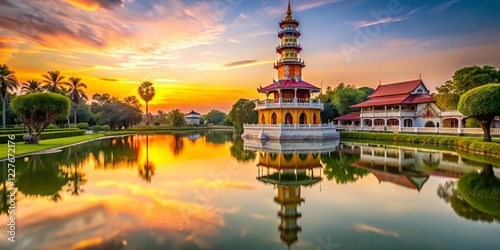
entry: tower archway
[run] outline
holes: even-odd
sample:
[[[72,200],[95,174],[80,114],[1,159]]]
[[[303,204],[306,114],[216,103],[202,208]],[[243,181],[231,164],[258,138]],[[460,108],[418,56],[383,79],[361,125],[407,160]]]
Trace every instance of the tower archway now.
[[[285,124],[293,124],[293,116],[288,112],[285,116]]]
[[[299,117],[299,124],[306,124],[307,122],[307,117],[305,113],[303,111]]]
[[[273,124],[277,124],[277,117],[276,113],[273,112],[272,116],[271,117],[271,123]]]

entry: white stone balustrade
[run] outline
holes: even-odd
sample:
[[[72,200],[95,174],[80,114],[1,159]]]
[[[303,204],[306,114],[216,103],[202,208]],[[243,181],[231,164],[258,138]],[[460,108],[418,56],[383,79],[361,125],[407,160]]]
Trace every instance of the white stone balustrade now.
[[[319,109],[323,110],[325,105],[318,100],[317,100],[298,98],[282,98],[278,99],[271,99],[259,100],[256,104],[256,110],[262,109],[275,108],[306,108]]]

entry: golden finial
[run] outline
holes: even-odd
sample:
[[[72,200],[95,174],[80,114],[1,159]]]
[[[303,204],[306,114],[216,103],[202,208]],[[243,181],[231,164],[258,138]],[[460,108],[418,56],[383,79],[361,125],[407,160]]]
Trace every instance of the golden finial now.
[[[290,21],[288,20],[293,20],[292,13],[291,9],[290,0],[288,2],[288,8],[286,14],[285,20]]]

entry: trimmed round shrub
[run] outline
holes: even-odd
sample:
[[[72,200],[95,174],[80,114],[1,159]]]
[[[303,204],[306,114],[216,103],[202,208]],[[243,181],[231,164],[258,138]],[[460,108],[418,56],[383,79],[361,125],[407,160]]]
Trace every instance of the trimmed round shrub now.
[[[76,126],[77,128],[86,130],[89,129],[89,124],[87,123],[78,123]]]
[[[97,125],[92,127],[93,132],[97,132],[96,133],[100,131],[101,131],[101,126]]]
[[[58,126],[54,124],[49,124],[47,128],[48,129],[59,129],[59,126]]]
[[[110,130],[110,126],[108,125],[104,125],[100,128],[104,131],[109,131]]]

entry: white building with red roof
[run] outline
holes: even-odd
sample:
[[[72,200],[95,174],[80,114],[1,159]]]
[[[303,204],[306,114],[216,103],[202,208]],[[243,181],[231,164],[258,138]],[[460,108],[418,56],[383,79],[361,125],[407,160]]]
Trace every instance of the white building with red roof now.
[[[333,120],[338,124],[358,126],[367,130],[399,131],[414,132],[407,129],[410,128],[418,127],[433,128],[460,128],[464,127],[466,117],[457,111],[444,111],[439,108],[422,80],[419,79],[410,81],[381,85],[369,96],[367,101],[351,106],[353,108],[360,108],[360,112],[355,112],[338,117]]]

